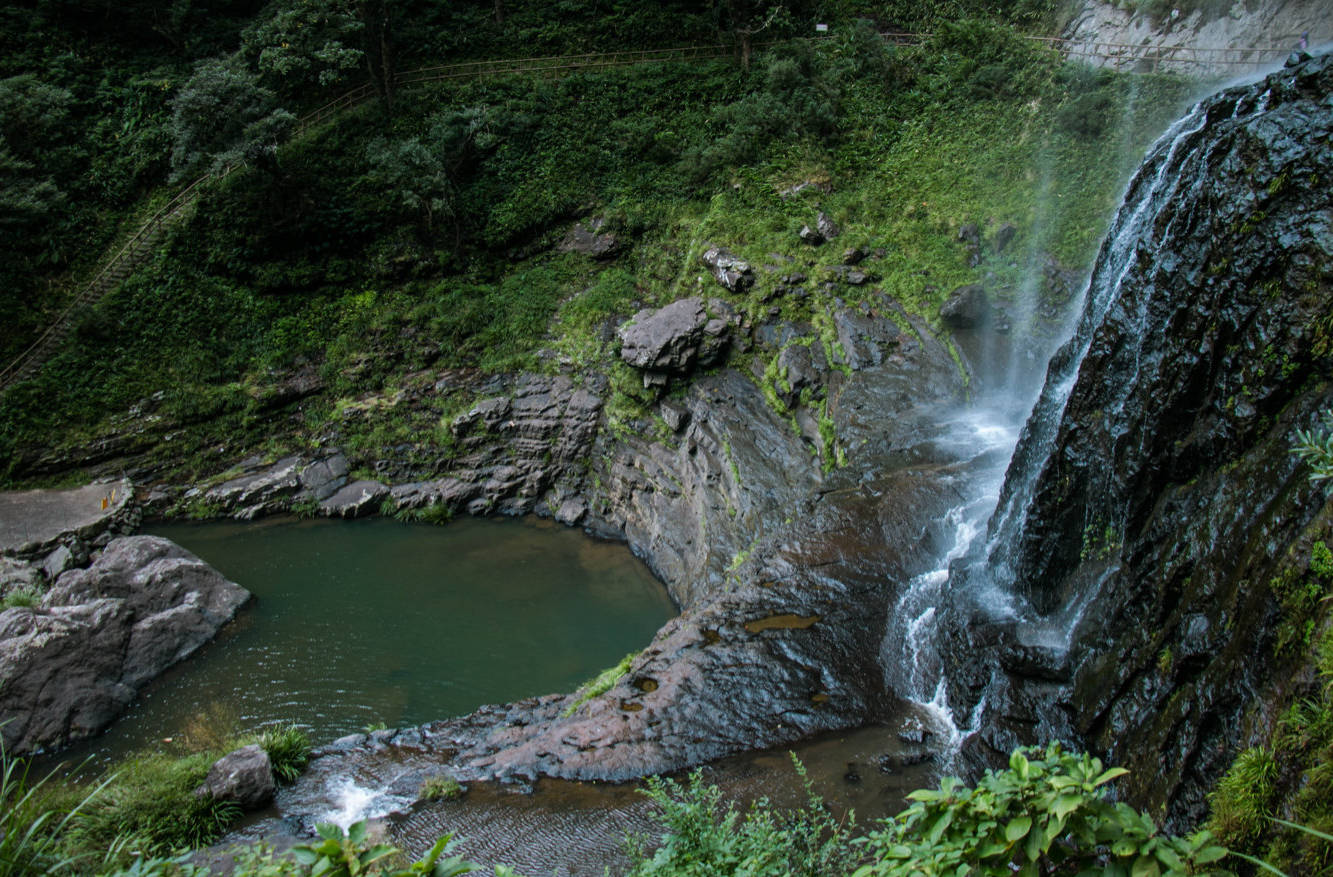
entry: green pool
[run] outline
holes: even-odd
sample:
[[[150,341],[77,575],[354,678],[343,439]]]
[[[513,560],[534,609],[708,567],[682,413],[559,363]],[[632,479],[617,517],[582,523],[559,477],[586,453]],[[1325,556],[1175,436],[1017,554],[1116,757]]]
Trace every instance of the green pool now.
[[[625,546],[592,540],[580,532],[537,520],[460,520],[443,527],[371,519],[157,525],[148,531],[178,542],[251,591],[256,598],[215,642],[150,686],[126,715],[94,745],[104,755],[228,725],[247,729],[274,722],[294,722],[306,727],[316,743],[378,725],[405,726],[466,713],[480,705],[573,688],[630,652],[643,647],[675,610],[663,587]]]

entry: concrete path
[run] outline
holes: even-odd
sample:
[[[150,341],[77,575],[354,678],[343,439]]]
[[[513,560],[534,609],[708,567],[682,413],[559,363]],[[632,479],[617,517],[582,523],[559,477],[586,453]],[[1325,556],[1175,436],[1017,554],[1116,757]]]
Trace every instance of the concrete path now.
[[[15,553],[34,550],[66,533],[92,531],[122,510],[133,497],[132,485],[128,481],[95,483],[81,488],[65,490],[37,490],[10,492],[0,492],[0,553]]]

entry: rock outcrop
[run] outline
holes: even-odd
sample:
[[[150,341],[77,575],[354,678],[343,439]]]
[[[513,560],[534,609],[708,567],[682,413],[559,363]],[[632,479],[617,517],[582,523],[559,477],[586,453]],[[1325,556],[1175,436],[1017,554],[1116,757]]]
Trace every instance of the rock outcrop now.
[[[735,311],[723,300],[693,297],[676,301],[659,309],[643,309],[618,330],[621,346],[620,356],[623,361],[642,372],[644,387],[665,387],[674,379],[686,377],[697,367],[705,368],[717,364],[727,352],[730,330],[740,321]]]
[[[1067,50],[1092,64],[1127,71],[1160,71],[1199,76],[1234,76],[1250,72],[1260,65],[1282,61],[1304,32],[1309,32],[1312,48],[1331,39],[1327,4],[1321,0],[1264,0],[1243,4],[1202,4],[1182,10],[1166,5],[1163,13],[1153,13],[1157,7],[1128,6],[1100,0],[1084,0],[1070,18],[1063,35],[1069,42]]]
[[[13,755],[61,745],[101,730],[127,706],[141,686],[209,641],[248,599],[250,594],[182,548],[157,537],[139,536],[114,539],[89,568],[64,571],[38,607],[9,609],[0,614],[0,715],[8,719],[2,730],[6,751]]]
[[[806,398],[817,398],[848,458],[843,468],[821,451],[818,424],[794,429],[793,420],[812,421],[816,414],[802,405],[778,412],[755,380],[731,368],[695,378],[670,403],[674,433],[656,441],[647,427],[619,435],[601,433],[578,453],[587,468],[558,505],[549,498],[540,506],[601,535],[625,538],[662,578],[683,612],[660,631],[611,690],[570,711],[573,696],[553,695],[480,710],[466,717],[415,728],[352,736],[321,751],[306,776],[278,794],[279,811],[307,819],[325,805],[326,785],[348,771],[364,769],[389,781],[445,768],[461,780],[503,779],[523,784],[542,776],[616,781],[671,770],[756,747],[789,743],[823,730],[856,726],[902,708],[885,691],[878,647],[896,588],[931,562],[945,537],[942,517],[958,501],[974,467],[994,463],[959,455],[957,446],[941,440],[938,413],[962,400],[962,378],[945,347],[902,314],[883,296],[834,320],[847,338],[849,363],[833,364],[810,327],[793,326],[760,333],[760,357],[777,358],[799,346],[810,363]],[[503,423],[514,410],[501,403],[479,406],[462,420],[485,435],[484,422]]]
[[[1018,617],[997,616],[974,600],[969,578],[960,579],[949,614],[952,702],[965,709],[985,699],[985,721],[970,750],[982,762],[1024,742],[1058,736],[1082,742],[1132,770],[1125,787],[1133,801],[1189,824],[1205,810],[1204,792],[1271,716],[1256,708],[1266,693],[1291,685],[1294,667],[1274,649],[1275,596],[1268,583],[1281,575],[1304,575],[1313,541],[1333,536],[1333,512],[1326,490],[1290,452],[1296,430],[1314,426],[1333,403],[1333,305],[1333,131],[1333,57],[1324,57],[1210,99],[1177,127],[1141,170],[1103,248],[1079,332],[1054,360],[1047,386],[1016,453],[993,528],[998,547],[989,564],[1027,605]]]

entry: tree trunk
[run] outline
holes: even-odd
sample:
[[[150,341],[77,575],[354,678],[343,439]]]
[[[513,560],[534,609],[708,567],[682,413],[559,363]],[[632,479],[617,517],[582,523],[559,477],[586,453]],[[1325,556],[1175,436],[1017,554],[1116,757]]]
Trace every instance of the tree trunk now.
[[[386,116],[391,113],[395,88],[395,70],[391,38],[391,26],[388,0],[359,0],[358,11],[363,24],[363,49],[369,75]]]

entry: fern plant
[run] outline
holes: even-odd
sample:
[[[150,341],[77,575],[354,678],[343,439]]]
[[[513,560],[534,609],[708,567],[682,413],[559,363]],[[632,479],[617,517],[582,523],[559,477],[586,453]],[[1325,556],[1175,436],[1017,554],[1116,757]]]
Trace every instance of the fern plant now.
[[[1333,478],[1333,411],[1324,411],[1322,428],[1296,431],[1296,440],[1291,449],[1292,453],[1310,462],[1311,468],[1310,481],[1315,482]]]

